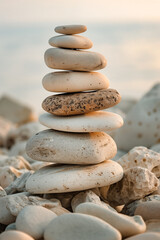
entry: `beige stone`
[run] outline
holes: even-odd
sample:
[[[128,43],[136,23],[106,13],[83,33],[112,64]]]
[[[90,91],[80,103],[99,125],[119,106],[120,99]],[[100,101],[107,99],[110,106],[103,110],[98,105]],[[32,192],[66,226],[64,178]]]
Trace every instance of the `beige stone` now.
[[[46,167],[42,168],[34,173],[34,174],[30,176],[26,183],[26,188],[28,192],[35,193],[58,193],[79,191],[89,189],[96,187],[100,187],[112,184],[120,180],[123,176],[123,170],[121,166],[115,162],[110,160],[108,160],[101,163],[94,165],[88,165],[84,166],[78,165],[50,165]]]
[[[107,63],[107,61],[104,56],[99,53],[86,51],[74,50],[65,49],[57,48],[50,48],[45,52],[44,59],[46,64],[49,68],[67,70],[86,71],[93,71],[102,69],[106,67]]]
[[[92,41],[86,37],[78,35],[58,35],[60,36],[55,36],[49,39],[49,44],[54,47],[64,48],[75,49],[90,49],[93,45]]]
[[[136,216],[132,217],[121,214],[106,207],[101,206],[103,205],[99,205],[89,202],[91,203],[83,203],[77,206],[75,210],[76,213],[79,213],[91,215],[99,218],[113,226],[116,229],[121,233],[123,238],[126,237],[127,237],[141,233],[145,232],[146,228],[145,222],[143,220],[141,216]]]
[[[47,90],[53,92],[79,92],[92,90],[107,89],[109,86],[109,81],[107,77],[101,73],[97,72],[86,72],[68,71],[58,71],[56,72],[52,72],[44,76],[43,80],[42,81],[43,87]]]
[[[53,115],[54,114],[45,113],[41,115],[40,116],[39,120],[41,124],[49,128],[54,129],[59,131],[72,132],[77,132],[75,133],[82,132],[94,132],[111,131],[120,127],[123,125],[123,119],[117,114],[109,112],[103,111],[98,111],[94,112],[81,115],[69,116],[65,116],[65,117]]]
[[[156,232],[160,233],[160,219],[152,219],[145,221],[147,229],[145,230],[148,232]]]
[[[156,240],[159,240],[160,238],[160,234],[158,233],[151,232],[147,232],[145,233],[136,235],[125,239],[126,240],[152,240],[150,239],[154,240],[152,239]]]
[[[5,95],[0,98],[0,115],[10,121],[16,124],[21,124],[32,121],[36,119],[38,119],[37,118],[30,107],[27,106],[8,96],[5,96]]]
[[[42,103],[42,108],[46,111],[52,114],[60,116],[66,116],[83,114],[87,113],[101,110],[112,107],[120,102],[121,98],[120,94],[114,89],[102,89],[102,90],[74,93],[66,93],[53,95],[46,98]]]
[[[42,238],[46,227],[57,215],[51,211],[43,207],[39,206],[25,206],[18,215],[16,219],[16,229],[23,232],[28,234],[34,238],[34,239],[38,239]]]
[[[84,25],[80,25],[76,24],[78,25],[66,25],[58,26],[54,29],[55,31],[55,32],[63,34],[77,34],[85,32],[87,29],[88,28]]]
[[[13,167],[6,166],[4,167],[0,167],[0,187],[1,185],[4,189],[5,188],[11,184],[15,179],[21,175],[21,172],[15,168]]]
[[[56,214],[58,216],[68,213],[69,213],[71,212],[66,209],[66,208],[59,206],[56,207],[48,209],[50,210]]]
[[[107,240],[121,240],[121,236],[119,232],[114,228],[110,225],[98,218],[91,216],[83,214],[71,213],[67,214],[64,214],[60,216],[55,218],[46,228],[44,234],[44,239],[47,240],[57,240],[62,239],[69,240],[73,239],[80,240],[86,240],[90,239],[95,240],[106,240],[106,236],[107,236]],[[62,225],[63,227],[63,232],[62,229]]]
[[[136,215],[138,215],[136,214],[141,215],[144,220],[155,219],[160,219],[160,201],[150,201],[148,202],[144,202],[139,204],[135,210],[134,214]]]
[[[119,159],[118,160],[117,162],[122,166],[124,170],[134,167],[138,166],[141,167],[146,168],[150,171],[151,171],[156,167],[160,165],[160,153],[158,153],[147,148],[142,146],[137,146],[139,147],[135,147],[132,149],[126,154]]]
[[[110,136],[105,133],[101,132],[95,133],[68,133],[59,131],[55,131],[50,129],[38,133],[29,140],[26,147],[26,152],[30,158],[40,161],[44,161],[57,163],[76,164],[95,164],[111,158],[115,155],[117,150],[116,145],[114,141]]]
[[[25,233],[20,231],[14,230],[9,230],[11,231],[6,231],[1,234],[0,235],[0,240],[14,240],[12,239],[19,240],[34,240],[32,237]]]
[[[153,192],[158,188],[159,184],[159,182],[155,175],[147,169],[145,168],[137,167],[127,169],[124,173],[123,179],[120,181],[111,186],[110,186],[109,190],[107,194],[107,198],[109,202],[113,202],[111,203],[117,205],[127,204],[135,200],[140,199]]]

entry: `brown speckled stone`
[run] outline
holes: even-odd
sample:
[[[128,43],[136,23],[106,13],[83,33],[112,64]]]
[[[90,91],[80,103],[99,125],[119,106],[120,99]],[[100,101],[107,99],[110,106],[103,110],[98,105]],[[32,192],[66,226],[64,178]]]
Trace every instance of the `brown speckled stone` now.
[[[112,89],[106,89],[102,90],[94,91],[90,92],[72,93],[53,95],[48,97],[43,101],[42,106],[44,110],[52,114],[65,116],[72,115],[84,114],[87,113],[108,108],[113,106],[119,103],[121,99],[120,95],[119,94],[116,90]]]

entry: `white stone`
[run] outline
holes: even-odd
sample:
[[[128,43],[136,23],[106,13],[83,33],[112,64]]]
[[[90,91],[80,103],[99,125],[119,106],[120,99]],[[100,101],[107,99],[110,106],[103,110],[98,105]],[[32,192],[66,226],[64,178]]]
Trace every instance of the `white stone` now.
[[[34,174],[30,176],[26,183],[26,188],[28,192],[35,193],[54,193],[79,191],[89,189],[96,187],[100,187],[109,185],[121,180],[120,179],[123,177],[123,170],[121,166],[115,162],[110,160],[108,160],[99,164],[83,166],[79,165],[50,165],[46,167],[42,168],[34,173]]]
[[[128,151],[132,148],[136,146],[141,146],[150,147],[155,144],[159,143],[160,139],[160,125],[159,121],[160,115],[160,109],[159,105],[160,101],[160,84],[157,84],[139,101],[135,105],[128,113],[126,117],[124,122],[124,126],[116,132],[115,140],[119,149],[126,151]]]
[[[107,240],[121,240],[121,236],[119,232],[114,228],[110,225],[98,218],[91,216],[83,214],[72,213],[70,214],[64,214],[56,218],[47,226],[45,231],[44,234],[44,239],[47,240],[58,240],[62,239],[69,240],[73,239],[80,240],[90,240],[88,239],[97,240],[106,240],[107,236]]]
[[[99,53],[86,51],[75,50],[56,48],[50,48],[45,52],[44,59],[46,64],[49,68],[67,70],[86,71],[93,71],[102,69],[106,67],[107,63],[107,61],[104,56]]]
[[[114,141],[110,136],[105,133],[101,132],[95,133],[71,133],[56,131],[49,129],[38,133],[29,140],[26,147],[26,152],[30,158],[35,160],[51,162],[57,163],[72,164],[95,164],[109,159],[115,156],[117,149],[116,145]]]
[[[76,92],[92,90],[98,90],[105,89],[109,87],[109,81],[107,77],[101,73],[97,72],[84,72],[64,71],[58,71],[56,72],[52,72],[44,76],[43,80],[42,81],[43,87],[47,90],[53,92]]]
[[[130,168],[138,166],[141,167],[146,168],[150,171],[152,171],[155,167],[160,166],[160,153],[158,153],[147,148],[142,146],[137,146],[139,147],[135,147],[132,149],[126,154],[116,161],[124,168],[122,169],[126,170]]]
[[[25,206],[18,215],[16,219],[16,229],[30,235],[35,239],[39,239],[43,237],[43,235],[44,231],[47,226],[57,215],[51,211],[43,207],[39,206]]]
[[[0,235],[0,240],[14,240],[12,239],[17,240],[34,240],[32,237],[25,233],[20,231],[14,230],[9,230],[11,231],[6,231],[1,234]]]
[[[127,204],[135,200],[140,199],[152,193],[156,190],[157,190],[159,185],[159,181],[156,177],[154,173],[150,172],[148,169],[140,167],[132,167],[134,168],[130,168],[125,171],[124,170],[124,175],[122,180],[110,186],[109,190],[107,194],[107,198],[109,202],[114,204],[118,206],[119,205]]]
[[[49,44],[54,47],[64,48],[75,49],[88,49],[92,47],[93,45],[92,41],[86,37],[78,35],[58,35],[60,36],[55,36],[49,39]]]
[[[123,124],[123,119],[117,114],[109,112],[103,111],[98,111],[94,112],[81,115],[69,116],[61,117],[63,116],[56,116],[52,114],[48,113],[45,113],[41,115],[39,119],[40,123],[49,128],[61,131],[72,132],[96,132],[107,131],[111,131],[114,129],[121,127]]]
[[[33,120],[37,119],[37,118],[30,107],[27,106],[8,96],[5,96],[5,95],[0,98],[0,115],[10,121],[17,124],[23,124],[27,122],[33,121]]]
[[[77,206],[75,210],[76,213],[79,213],[91,215],[99,218],[103,220],[111,225],[115,228],[121,233],[123,238],[126,237],[127,237],[141,233],[145,232],[146,228],[145,222],[143,220],[141,216],[136,216],[132,217],[122,214],[118,213],[115,211],[110,210],[109,208],[98,205],[90,202],[91,203],[83,203]]]
[[[61,25],[63,26],[58,26],[54,29],[55,31],[55,32],[63,34],[76,34],[85,32],[87,29],[88,28],[84,25]]]

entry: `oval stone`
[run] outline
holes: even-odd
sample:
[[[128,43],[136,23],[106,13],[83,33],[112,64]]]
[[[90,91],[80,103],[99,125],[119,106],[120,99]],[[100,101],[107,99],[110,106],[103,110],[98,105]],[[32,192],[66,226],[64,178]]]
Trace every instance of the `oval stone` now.
[[[91,133],[69,133],[51,130],[52,129],[48,129],[40,132],[33,136],[27,143],[26,149],[27,155],[31,158],[35,160],[51,162],[59,163],[74,164],[95,164],[114,157],[117,151],[116,145],[114,141],[110,136],[103,132]]]
[[[114,89],[104,89],[100,90],[87,92],[59,94],[50,96],[45,99],[42,103],[42,108],[46,111],[53,114],[61,116],[78,115],[96,111],[101,110],[112,107],[116,105],[120,102],[121,98],[120,94]]]
[[[57,48],[50,48],[45,52],[44,59],[47,66],[54,69],[70,70],[83,71],[92,71],[102,69],[107,65],[107,62],[104,56],[99,53],[86,51],[73,50]]]
[[[93,45],[92,41],[86,37],[77,35],[62,35],[58,36],[55,36],[49,39],[49,44],[54,47],[64,48],[75,49],[90,49]]]
[[[41,124],[49,128],[61,131],[70,132],[96,132],[111,131],[122,126],[123,124],[123,120],[121,116],[117,114],[111,112],[101,111],[98,111],[94,112],[81,115],[68,116],[62,117],[64,116],[58,116],[48,113],[41,114],[39,120]]]
[[[37,194],[46,193],[60,193],[69,192],[80,191],[88,189],[110,185],[121,180],[123,176],[123,169],[119,164],[111,160],[107,160],[103,162],[95,165],[58,165],[60,164],[54,165],[50,165],[42,168],[37,171],[29,177],[26,183],[26,188],[28,192]]]
[[[60,216],[54,219],[47,227],[44,234],[44,239],[47,240],[58,240],[62,239],[69,240],[100,240],[121,240],[121,234],[114,228],[110,225],[98,218],[84,214],[73,213],[69,213]]]
[[[61,71],[57,72],[53,72],[46,75],[44,77],[42,81],[43,87],[47,90],[53,92],[79,92],[83,91],[92,90],[107,89],[109,86],[109,81],[107,77],[101,73],[97,72],[84,72]]]
[[[84,25],[64,25],[60,26],[57,26],[54,30],[55,32],[63,34],[76,34],[85,32],[87,29],[88,28]]]

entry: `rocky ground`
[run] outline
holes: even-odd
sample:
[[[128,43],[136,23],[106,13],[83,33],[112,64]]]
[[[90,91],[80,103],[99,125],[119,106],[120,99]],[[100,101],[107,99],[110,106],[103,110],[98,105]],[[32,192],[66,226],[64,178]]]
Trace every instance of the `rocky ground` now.
[[[113,107],[113,111],[121,115],[124,119],[124,126],[118,130],[112,131],[111,135],[117,143],[118,147],[117,155],[112,159],[120,164],[124,172],[123,177],[115,183],[108,186],[93,188],[82,191],[76,191],[60,193],[51,193],[39,194],[28,191],[26,183],[33,173],[43,167],[51,164],[50,162],[33,160],[27,155],[25,150],[28,139],[45,128],[37,122],[37,117],[32,110],[24,105],[6,96],[0,99],[0,197],[0,228],[1,232],[0,239],[43,239],[47,240],[58,239],[79,239],[78,236],[82,239],[155,239],[160,239],[160,130],[160,84],[156,84],[147,94],[138,101],[131,99],[123,99],[119,105]]]

